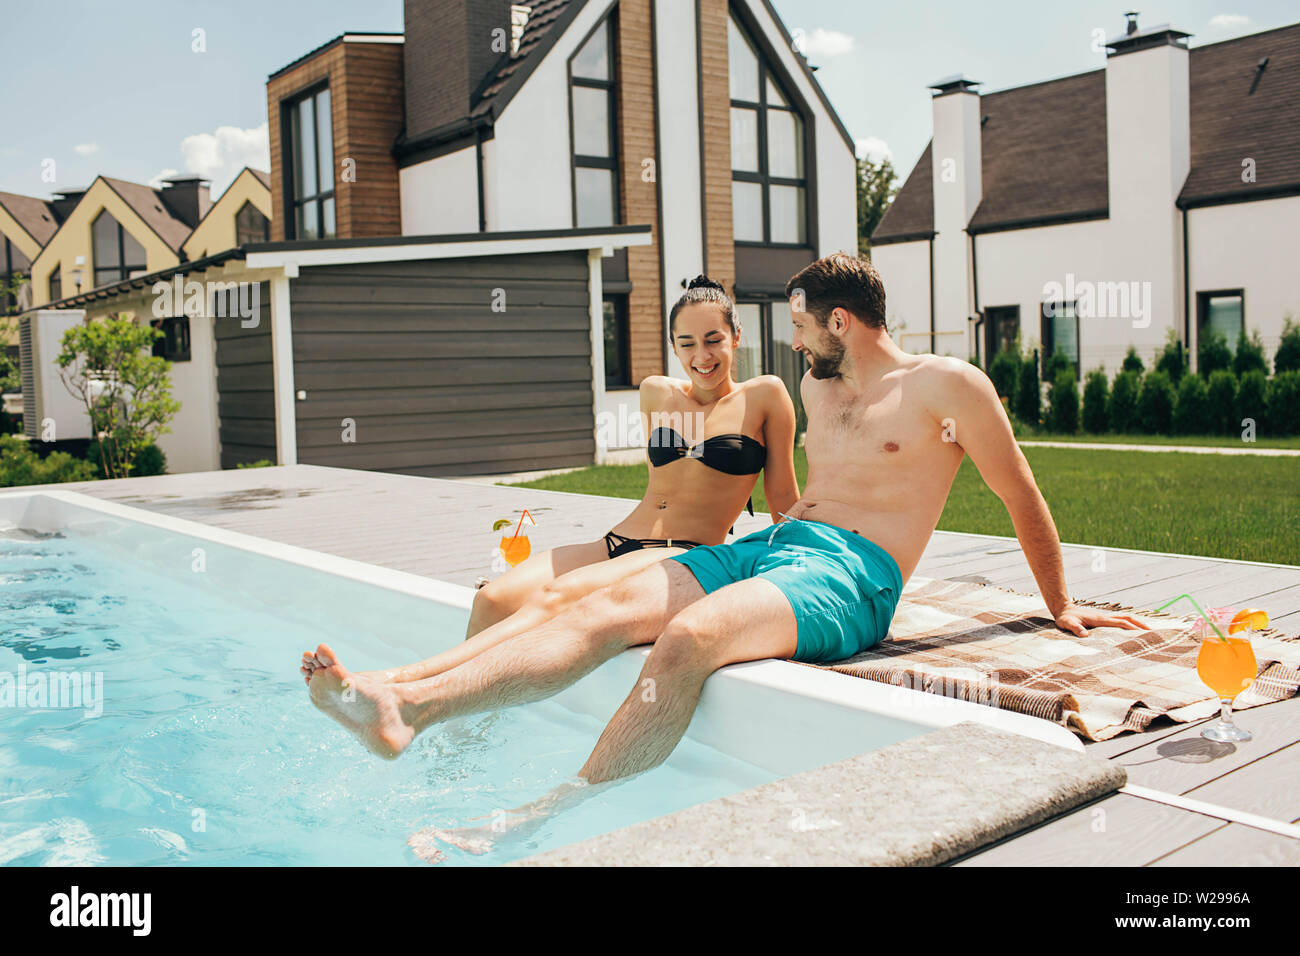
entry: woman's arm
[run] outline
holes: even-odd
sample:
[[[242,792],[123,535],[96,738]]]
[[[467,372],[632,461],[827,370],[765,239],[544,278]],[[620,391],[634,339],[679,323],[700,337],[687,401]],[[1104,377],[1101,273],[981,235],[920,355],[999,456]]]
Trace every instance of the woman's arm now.
[[[762,376],[765,407],[764,434],[767,454],[763,475],[765,495],[773,523],[778,522],[782,513],[790,510],[800,495],[793,459],[796,419],[793,403],[782,379],[774,375]]]

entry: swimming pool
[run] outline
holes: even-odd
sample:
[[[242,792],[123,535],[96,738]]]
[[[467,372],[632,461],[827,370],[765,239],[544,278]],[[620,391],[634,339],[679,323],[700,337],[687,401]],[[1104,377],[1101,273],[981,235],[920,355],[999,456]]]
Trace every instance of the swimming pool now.
[[[396,762],[379,761],[310,704],[296,667],[301,651],[326,640],[357,670],[427,656],[462,639],[470,596],[468,589],[57,491],[0,495],[0,862],[10,864],[414,864],[405,838],[423,826],[455,826],[527,802],[571,778],[638,674],[645,650],[628,651],[549,701],[454,721],[428,731]],[[563,845],[971,718],[1080,750],[1074,735],[1047,722],[780,662],[763,662],[729,669],[710,679],[688,734],[666,765],[595,796],[529,836],[481,857],[447,848],[448,864],[495,864]]]

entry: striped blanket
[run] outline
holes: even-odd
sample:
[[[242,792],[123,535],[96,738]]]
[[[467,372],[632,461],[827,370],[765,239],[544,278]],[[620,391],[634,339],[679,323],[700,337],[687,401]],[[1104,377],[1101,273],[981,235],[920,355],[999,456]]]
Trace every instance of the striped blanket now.
[[[869,651],[825,667],[851,675],[989,705],[1054,721],[1095,742],[1129,731],[1143,731],[1161,716],[1181,723],[1210,716],[1218,712],[1218,701],[1196,675],[1196,659],[1199,648],[1194,618],[1140,611],[1113,605],[1091,605],[1131,614],[1150,628],[1147,632],[1095,627],[1085,640],[1058,630],[1046,614],[1041,598],[974,583],[914,578],[906,585],[887,639]],[[1256,682],[1236,699],[1234,711],[1293,697],[1300,686],[1300,640],[1269,630],[1255,633],[1252,644],[1260,668]]]

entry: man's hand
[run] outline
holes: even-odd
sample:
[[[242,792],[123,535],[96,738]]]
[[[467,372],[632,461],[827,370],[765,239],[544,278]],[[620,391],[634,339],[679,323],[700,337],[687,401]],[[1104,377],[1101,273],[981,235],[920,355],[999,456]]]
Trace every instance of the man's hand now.
[[[1129,615],[1117,615],[1080,607],[1068,603],[1061,612],[1056,615],[1055,622],[1058,628],[1081,637],[1088,636],[1088,627],[1115,627],[1123,629],[1147,630],[1146,626]]]

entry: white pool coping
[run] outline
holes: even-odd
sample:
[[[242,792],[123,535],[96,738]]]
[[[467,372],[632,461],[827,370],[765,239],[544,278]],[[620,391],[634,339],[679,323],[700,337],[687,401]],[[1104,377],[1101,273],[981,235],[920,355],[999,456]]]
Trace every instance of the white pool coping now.
[[[706,686],[715,685],[714,695],[731,685],[738,691],[761,689],[803,697],[833,707],[841,707],[937,729],[967,721],[1042,741],[1071,751],[1084,752],[1084,745],[1072,731],[1049,721],[978,704],[778,660],[764,660],[726,667],[714,673]],[[28,491],[15,489],[0,491],[0,521],[11,515],[20,515],[18,501],[24,509],[41,498],[95,511],[118,519],[208,541],[460,609],[471,607],[474,590],[432,578],[361,562],[63,490]],[[648,656],[650,647],[635,647],[619,656]]]

